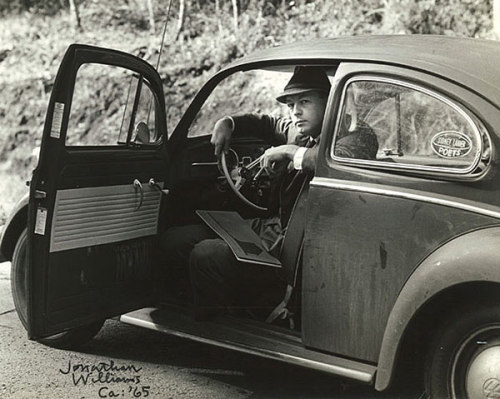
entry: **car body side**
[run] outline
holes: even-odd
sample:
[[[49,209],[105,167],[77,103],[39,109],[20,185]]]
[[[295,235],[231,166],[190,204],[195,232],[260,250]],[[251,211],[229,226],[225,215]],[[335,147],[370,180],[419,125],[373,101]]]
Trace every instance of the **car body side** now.
[[[385,165],[366,163],[361,169],[349,161],[333,160],[328,152],[332,141],[324,144],[318,162],[316,177],[312,182],[312,199],[319,208],[309,236],[311,241],[318,241],[317,247],[332,247],[329,254],[324,255],[319,262],[304,266],[318,275],[329,276],[329,268],[344,271],[340,274],[331,272],[330,280],[321,282],[332,294],[323,294],[323,301],[329,296],[329,303],[335,308],[335,299],[352,304],[350,309],[336,309],[335,313],[344,316],[327,325],[336,331],[336,336],[349,337],[341,344],[335,343],[335,339],[328,339],[324,347],[350,347],[349,355],[364,347],[356,356],[377,363],[376,388],[380,390],[387,388],[398,364],[395,360],[407,344],[415,350],[426,348],[428,342],[417,341],[403,342],[411,333],[410,328],[427,329],[436,324],[450,310],[436,305],[441,298],[447,306],[462,306],[475,300],[471,293],[483,282],[488,287],[477,300],[498,300],[497,292],[500,272],[493,245],[480,246],[479,241],[498,225],[499,216],[498,199],[498,172],[492,167],[478,177],[466,176],[454,178],[437,174],[423,179],[421,171],[398,173],[389,164],[387,173],[380,171]],[[371,73],[395,76],[435,88],[472,110],[488,127],[492,142],[492,165],[496,163],[498,137],[494,127],[498,125],[498,108],[474,92],[436,76],[428,75],[412,69],[402,69],[367,63],[365,65],[347,66],[341,79],[351,73]],[[349,237],[342,239],[343,245],[335,246],[335,236],[325,239],[327,232],[321,225],[333,225]],[[442,269],[428,263],[435,252],[447,262],[448,277],[442,278]],[[483,250],[474,264],[468,250],[477,247]],[[360,248],[356,252],[356,261],[352,262],[348,255],[361,241],[367,250]],[[388,209],[399,211],[397,215],[384,214],[384,208],[391,202],[398,205]],[[328,310],[315,312],[310,322],[314,322],[314,318],[324,320]],[[326,121],[325,130],[332,132],[335,116]],[[335,280],[350,275],[346,288]],[[429,292],[430,284],[435,278],[442,283]],[[327,205],[338,210],[329,215],[325,212]],[[334,113],[338,112],[334,103],[328,108]],[[365,224],[351,221],[359,217]],[[420,324],[410,324],[409,320],[418,320]],[[429,301],[426,295],[431,295],[435,302]],[[461,244],[453,245],[456,239]],[[350,331],[349,326],[358,326]],[[401,303],[414,305],[405,307]],[[322,193],[314,194],[322,188]],[[393,229],[392,235],[387,230]]]

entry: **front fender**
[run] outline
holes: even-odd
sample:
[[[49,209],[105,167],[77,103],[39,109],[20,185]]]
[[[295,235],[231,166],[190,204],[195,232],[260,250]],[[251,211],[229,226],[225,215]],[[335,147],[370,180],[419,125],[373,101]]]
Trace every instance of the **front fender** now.
[[[27,192],[16,204],[7,221],[3,229],[0,239],[0,262],[11,260],[17,240],[20,234],[26,226],[27,222],[27,212],[29,201],[29,192]]]
[[[406,329],[415,314],[427,301],[440,292],[455,285],[470,282],[493,282],[500,283],[500,260],[498,254],[498,249],[500,245],[500,227],[490,227],[465,234],[445,244],[430,255],[420,264],[407,281],[401,291],[390,314],[383,338],[378,365],[375,384],[376,390],[384,390],[389,386],[394,370],[396,356]]]

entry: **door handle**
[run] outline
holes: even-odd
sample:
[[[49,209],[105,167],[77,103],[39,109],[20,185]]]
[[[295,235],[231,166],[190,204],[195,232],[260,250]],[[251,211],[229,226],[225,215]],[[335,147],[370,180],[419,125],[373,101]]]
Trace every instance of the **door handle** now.
[[[168,195],[169,191],[168,189],[164,189],[153,179],[155,178],[150,178],[149,182],[149,186],[159,191],[161,194]]]
[[[156,189],[161,192],[162,190],[161,186],[157,183],[156,182],[154,178],[150,178],[149,182],[148,182],[150,187]]]
[[[137,192],[138,189],[140,192],[140,199],[139,204],[135,209],[135,211],[139,210],[141,207],[143,202],[144,196],[143,190],[141,182],[137,179],[134,179],[133,184],[134,190]]]

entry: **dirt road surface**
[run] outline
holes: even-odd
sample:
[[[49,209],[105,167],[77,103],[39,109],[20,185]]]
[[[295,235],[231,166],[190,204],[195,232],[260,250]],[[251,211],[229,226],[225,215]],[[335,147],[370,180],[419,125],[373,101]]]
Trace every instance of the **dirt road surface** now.
[[[349,383],[320,373],[173,337],[163,334],[123,324],[114,320],[108,320],[96,338],[78,351],[67,351],[50,348],[29,340],[15,312],[10,291],[10,262],[0,263],[0,399],[38,398],[64,399],[69,398],[86,398],[90,399],[109,398],[131,399],[136,398],[234,399],[243,398],[261,399],[268,398],[316,398],[356,398],[361,399],[399,397],[399,395],[378,394],[368,387],[354,383]]]

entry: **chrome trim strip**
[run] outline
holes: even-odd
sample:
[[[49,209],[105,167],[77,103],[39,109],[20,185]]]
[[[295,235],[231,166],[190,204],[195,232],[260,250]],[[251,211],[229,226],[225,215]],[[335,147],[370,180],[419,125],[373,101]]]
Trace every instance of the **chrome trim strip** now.
[[[483,142],[479,128],[469,114],[458,104],[444,96],[438,93],[419,85],[398,79],[368,74],[353,77],[346,82],[343,88],[340,104],[337,114],[332,144],[329,153],[331,159],[344,164],[365,165],[378,166],[382,165],[387,169],[422,171],[437,173],[446,173],[452,175],[469,175],[477,168],[484,150]],[[409,88],[413,90],[421,92],[446,104],[456,111],[468,122],[474,133],[478,148],[472,165],[464,169],[458,169],[446,167],[432,166],[403,163],[388,163],[381,161],[337,157],[334,153],[336,140],[339,128],[346,96],[346,92],[349,84],[357,81],[372,81],[392,84]],[[485,128],[485,134],[489,139],[489,133]]]
[[[218,164],[218,162],[193,162],[192,161],[191,166],[195,167],[200,166],[217,166]]]
[[[327,364],[316,361],[301,358],[290,354],[273,352],[269,350],[258,349],[242,344],[237,344],[226,341],[226,342],[201,337],[187,333],[171,329],[163,325],[157,324],[151,321],[137,318],[126,314],[119,317],[120,321],[129,324],[173,335],[182,338],[193,340],[198,342],[212,345],[245,353],[282,361],[335,375],[352,379],[369,384],[373,383],[376,367],[370,366],[374,369],[370,372],[364,372],[357,370],[350,369],[345,367]]]
[[[444,195],[436,194],[432,196],[419,193],[411,189],[405,189],[405,191],[401,191],[383,186],[367,183],[362,184],[354,183],[350,183],[342,180],[327,178],[315,177],[310,184],[313,187],[322,187],[342,190],[368,193],[400,198],[415,200],[455,208],[495,218],[500,219],[500,207],[490,206],[499,210],[489,209],[473,205],[472,201],[464,200],[460,201],[453,197]]]

